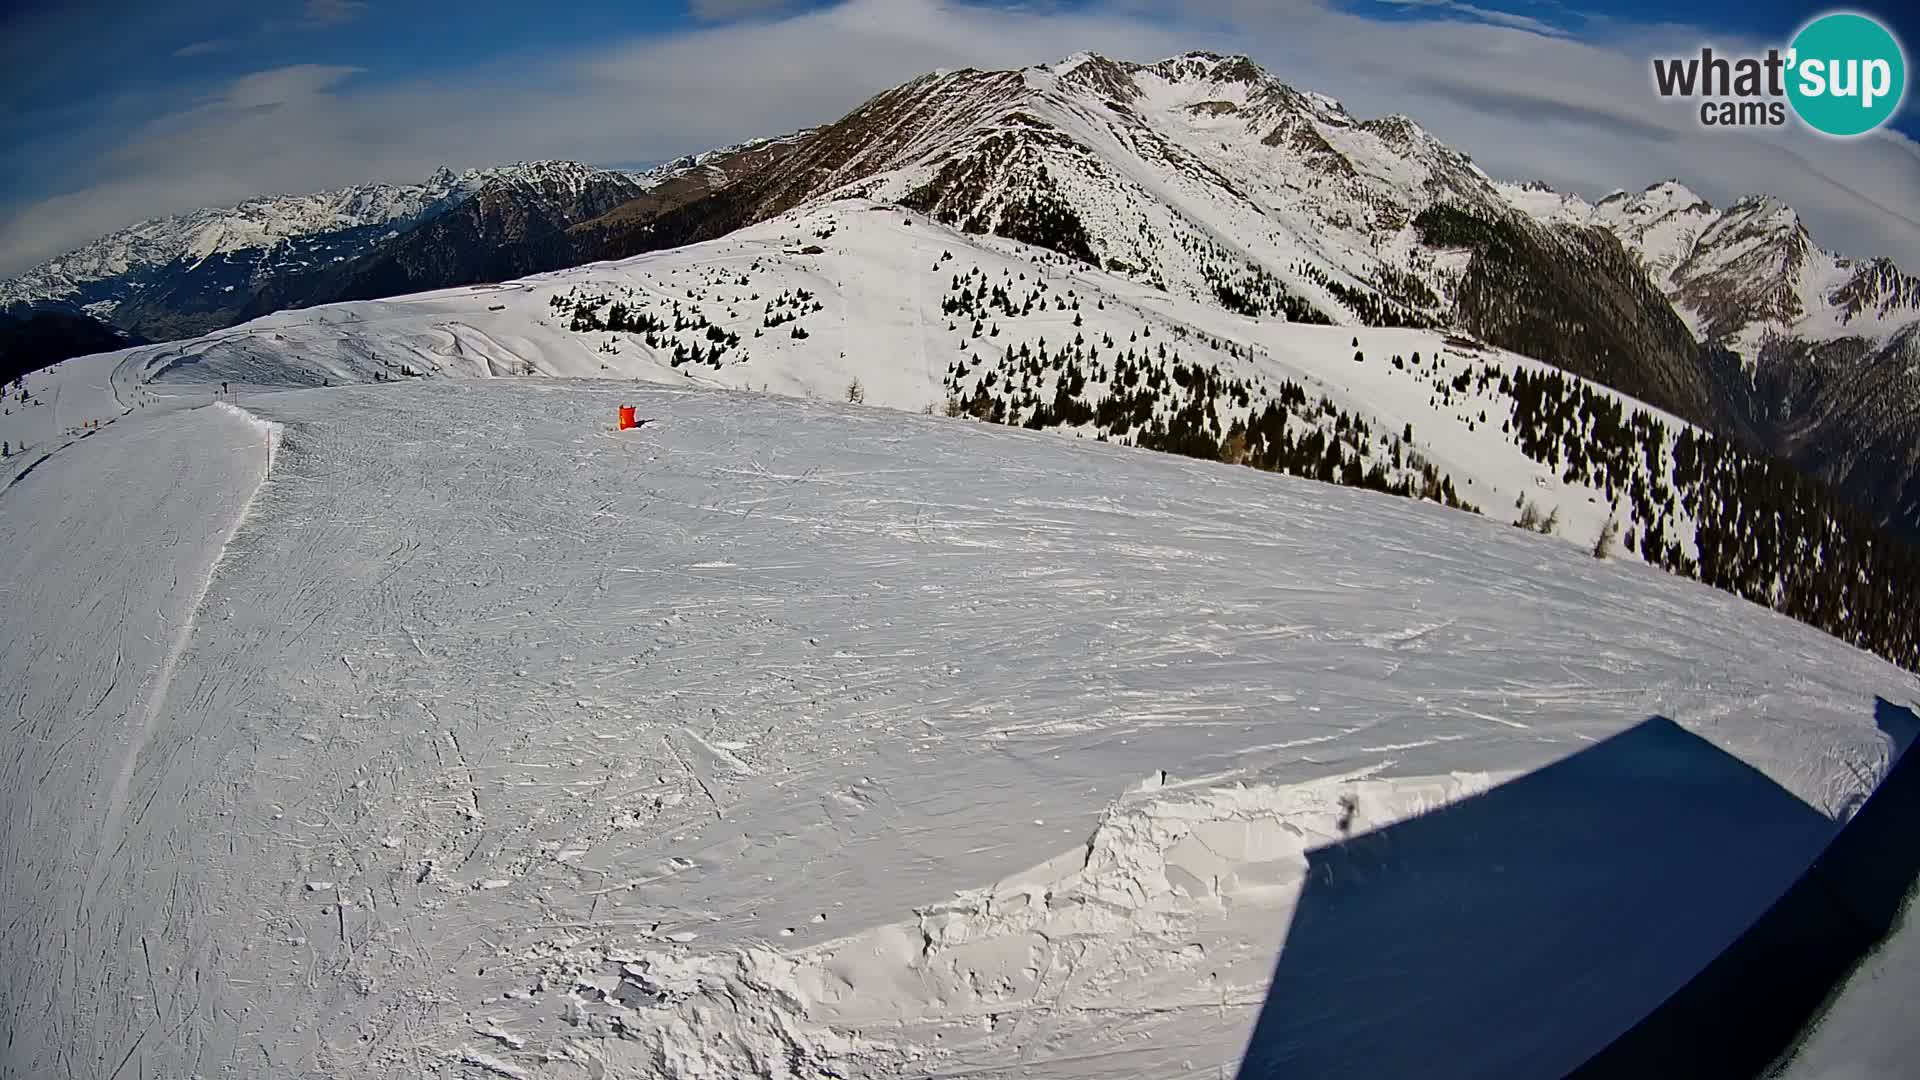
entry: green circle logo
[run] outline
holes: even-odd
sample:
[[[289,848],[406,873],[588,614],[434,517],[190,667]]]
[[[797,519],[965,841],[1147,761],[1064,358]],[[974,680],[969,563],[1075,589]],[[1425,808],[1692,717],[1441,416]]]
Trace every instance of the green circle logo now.
[[[1796,113],[1813,129],[1832,136],[1851,137],[1879,128],[1900,108],[1906,86],[1906,62],[1899,44],[1890,31],[1870,17],[1852,13],[1835,13],[1819,17],[1805,26],[1791,42],[1788,96]]]

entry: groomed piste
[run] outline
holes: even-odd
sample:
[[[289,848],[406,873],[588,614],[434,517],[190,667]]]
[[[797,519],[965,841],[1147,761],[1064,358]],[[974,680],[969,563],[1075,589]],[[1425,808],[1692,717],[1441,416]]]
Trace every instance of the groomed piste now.
[[[1913,675],[1726,594],[1456,510],[1239,468],[956,419],[720,389],[508,377],[244,394],[215,406],[216,385],[144,353],[77,360],[37,378],[43,398],[108,414],[89,434],[48,435],[0,498],[8,627],[0,652],[12,740],[0,776],[10,826],[0,843],[7,1075],[678,1077],[1233,1075],[1260,1045],[1307,1071],[1394,1072],[1418,1046],[1424,1076],[1558,1070],[1583,1061],[1692,975],[1794,880],[1884,773],[1905,737],[1875,719],[1920,697]],[[651,422],[614,431],[620,404]]]

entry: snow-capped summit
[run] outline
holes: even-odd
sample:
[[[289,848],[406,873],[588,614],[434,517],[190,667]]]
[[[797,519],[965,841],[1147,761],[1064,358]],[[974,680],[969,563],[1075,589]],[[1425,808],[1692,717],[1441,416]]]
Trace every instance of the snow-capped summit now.
[[[1494,186],[1510,204],[1535,219],[1547,224],[1586,224],[1593,215],[1594,206],[1576,193],[1562,192],[1541,180],[1531,180],[1521,183],[1498,181]]]
[[[1622,243],[1638,254],[1651,275],[1671,293],[1673,287],[1669,276],[1716,214],[1714,207],[1677,182],[1670,180],[1654,184],[1636,194],[1616,193],[1589,207],[1588,222],[1606,227],[1621,239]]]
[[[577,191],[611,176],[623,177],[637,181],[647,175],[602,169],[569,160],[536,160],[516,162],[508,165],[470,170],[469,187],[474,183],[500,182],[538,187],[557,187],[572,191]]]
[[[1039,65],[1043,69],[1052,71],[1055,75],[1065,75],[1083,65],[1097,60],[1097,54],[1090,51],[1081,51],[1074,53],[1055,63]]]
[[[1727,346],[1753,364],[1767,341],[1782,338],[1823,341],[1853,336],[1880,343],[1920,317],[1920,283],[1885,259],[1860,262],[1818,247],[1796,210],[1776,196],[1749,193],[1721,210],[1676,179],[1666,179],[1635,193],[1615,192],[1588,207],[1576,197],[1504,184],[1501,189],[1511,203],[1539,220],[1600,225],[1617,235],[1702,337]]]
[[[609,258],[764,219],[811,200],[856,195],[901,203],[953,224],[1042,241],[1063,253],[1184,295],[1216,299],[1224,292],[1268,315],[1339,322],[1372,320],[1384,306],[1417,323],[1439,318],[1442,296],[1430,288],[1409,289],[1403,275],[1420,260],[1410,222],[1420,211],[1440,200],[1460,200],[1500,213],[1510,212],[1484,175],[1405,116],[1359,121],[1329,96],[1300,91],[1274,78],[1246,57],[1194,52],[1143,65],[1083,51],[1058,62],[1003,73],[969,69],[923,76],[878,95],[800,144],[793,154],[730,198],[729,219],[690,223],[687,231],[648,231],[594,253]]]

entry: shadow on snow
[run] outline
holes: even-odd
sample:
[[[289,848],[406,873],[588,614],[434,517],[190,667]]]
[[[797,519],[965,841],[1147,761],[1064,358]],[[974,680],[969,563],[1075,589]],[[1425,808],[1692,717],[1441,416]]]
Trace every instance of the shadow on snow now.
[[[1810,869],[1837,832],[1836,824],[1748,765],[1663,717],[1656,716],[1551,765],[1444,808],[1311,851],[1298,905],[1239,1073],[1241,1080],[1277,1077],[1539,1077],[1623,1075],[1663,1060],[1655,1052],[1702,1018],[1683,1009],[1636,1049],[1617,1052],[1687,990]],[[1877,719],[1899,750],[1920,732],[1914,713],[1882,701]],[[1775,1056],[1841,973],[1773,971],[1773,983],[1811,975],[1827,980],[1758,1064]],[[1731,1038],[1753,1040],[1719,999],[1729,987],[1694,993],[1695,1006],[1717,1011]],[[1867,818],[1878,793],[1854,819]],[[1753,962],[1738,968],[1751,981]]]

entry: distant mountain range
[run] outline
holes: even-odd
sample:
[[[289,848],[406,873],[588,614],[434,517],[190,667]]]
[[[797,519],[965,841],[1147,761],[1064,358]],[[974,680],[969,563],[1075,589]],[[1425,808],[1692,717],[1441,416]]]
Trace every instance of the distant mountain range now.
[[[0,306],[66,305],[148,338],[178,338],[286,308],[500,280],[711,239],[814,201],[861,197],[910,207],[966,230],[1034,244],[1177,295],[1261,319],[1449,329],[1539,358],[1801,466],[1883,520],[1920,534],[1920,282],[1886,260],[1857,261],[1819,249],[1791,207],[1759,195],[1717,209],[1674,180],[1592,202],[1539,185],[1498,181],[1405,116],[1357,119],[1331,97],[1282,84],[1247,58],[1194,53],[1147,65],[1084,54],[1033,69],[934,73],[882,93],[832,124],[786,137],[726,148],[636,174],[549,161],[430,177],[426,183],[264,199],[130,226],[0,287]]]
[[[566,161],[538,161],[455,173],[443,167],[420,185],[369,184],[313,194],[261,197],[231,208],[199,210],[131,225],[0,284],[0,311],[55,307],[81,313],[154,341],[188,337],[282,308],[497,280],[542,269],[570,258],[565,232],[574,225],[617,211],[616,221],[626,221],[703,196],[747,168],[777,157],[785,141],[763,140],[680,159],[641,173],[606,170]]]

